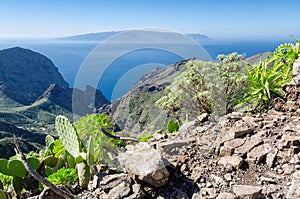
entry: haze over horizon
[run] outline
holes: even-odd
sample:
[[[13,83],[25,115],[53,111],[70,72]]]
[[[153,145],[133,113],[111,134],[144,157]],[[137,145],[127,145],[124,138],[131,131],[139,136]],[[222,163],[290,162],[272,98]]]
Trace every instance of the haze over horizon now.
[[[300,36],[300,30],[299,21],[300,15],[298,9],[300,6],[300,1],[295,0],[285,1],[273,1],[269,0],[263,1],[255,0],[251,1],[231,0],[226,1],[218,0],[196,0],[182,1],[178,0],[170,1],[165,0],[159,1],[144,1],[132,0],[125,3],[121,0],[105,1],[98,1],[94,0],[88,1],[80,0],[74,1],[68,0],[56,1],[46,0],[42,1],[34,0],[25,1],[11,0],[0,1],[0,38],[52,38],[100,32],[136,29],[149,27],[173,30],[178,32],[187,33],[195,33],[204,34],[212,38],[217,39],[227,38],[231,39],[278,38],[290,38],[290,35]]]

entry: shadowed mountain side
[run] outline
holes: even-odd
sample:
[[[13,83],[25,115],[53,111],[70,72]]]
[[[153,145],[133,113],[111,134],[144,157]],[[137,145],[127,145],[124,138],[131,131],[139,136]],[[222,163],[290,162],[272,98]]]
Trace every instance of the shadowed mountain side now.
[[[101,91],[97,90],[90,86],[86,86],[84,90],[68,88],[64,88],[59,86],[55,84],[51,84],[47,90],[38,98],[38,100],[47,99],[57,104],[70,111],[72,111],[72,96],[74,92],[76,95],[73,102],[76,105],[80,107],[81,108],[76,109],[77,113],[73,112],[73,114],[80,115],[85,115],[94,111],[94,106],[92,106],[95,102],[95,106],[98,107],[108,103],[110,102],[102,95]]]
[[[1,88],[6,95],[12,99],[22,104],[27,105],[32,103],[48,88],[50,84],[54,83],[58,85],[63,88],[69,88],[68,83],[64,80],[62,76],[51,60],[43,55],[28,49],[24,49],[19,47],[7,49],[0,51],[0,76]]]
[[[32,150],[34,151],[39,148],[45,145],[45,140],[46,134],[42,133],[33,133],[27,130],[21,129],[15,126],[15,125],[0,121],[0,149],[1,153],[0,154],[0,158],[8,158],[16,154],[15,153],[14,147],[15,148],[13,141],[13,135],[17,135],[15,136],[21,138],[21,147],[25,150],[23,151],[28,152]]]

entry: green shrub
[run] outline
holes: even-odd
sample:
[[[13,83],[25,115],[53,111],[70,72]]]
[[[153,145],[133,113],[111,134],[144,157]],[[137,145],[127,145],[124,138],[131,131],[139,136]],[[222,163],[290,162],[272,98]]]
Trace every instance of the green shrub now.
[[[143,135],[142,135],[139,137],[138,138],[139,141],[142,142],[148,142],[149,139],[153,137],[154,136],[149,134],[145,134]]]
[[[109,153],[114,153],[117,149],[116,150],[116,145],[125,145],[122,143],[117,141],[115,146],[114,141],[115,140],[105,135],[102,131],[102,129],[104,129],[108,132],[113,135],[115,134],[114,132],[110,130],[113,126],[112,120],[106,115],[104,114],[91,114],[81,118],[76,124],[75,122],[75,127],[81,140],[85,141],[86,142],[89,137],[92,137],[94,141],[94,150],[95,148],[94,155],[94,160],[96,163],[100,161],[105,161],[106,163],[110,163],[111,161],[109,155]]]
[[[254,104],[254,110],[259,111],[265,110],[269,108],[275,98],[283,98],[284,94],[283,87],[291,81],[292,77],[292,66],[295,61],[300,55],[300,44],[298,40],[294,38],[296,43],[295,45],[291,44],[282,44],[278,46],[272,56],[265,61],[253,66],[254,65],[247,65],[246,70],[247,72],[249,85],[247,89],[248,91],[245,96],[241,99],[239,103],[247,103]]]
[[[162,109],[167,110],[169,115],[178,121],[187,121],[196,118],[201,113],[208,113],[217,116],[222,115],[233,110],[235,103],[245,92],[246,76],[242,69],[243,64],[241,60],[242,56],[236,53],[234,53],[227,55],[218,55],[219,62],[212,62],[197,60],[189,61],[186,65],[185,70],[174,80],[170,86],[165,89],[166,95],[156,101],[156,105]]]
[[[167,128],[169,133],[173,133],[178,131],[179,129],[179,122],[178,121],[170,120],[168,123],[168,124]]]
[[[77,174],[76,169],[70,168],[61,168],[55,173],[54,173],[47,178],[47,180],[55,185],[72,185],[76,183],[78,179],[78,175]]]
[[[2,182],[4,189],[4,191],[7,191],[12,182],[13,177],[11,176],[10,176],[0,173],[0,181]]]

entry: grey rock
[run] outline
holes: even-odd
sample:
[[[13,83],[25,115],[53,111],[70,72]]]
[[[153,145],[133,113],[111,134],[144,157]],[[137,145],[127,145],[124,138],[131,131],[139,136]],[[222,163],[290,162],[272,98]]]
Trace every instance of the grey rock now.
[[[109,193],[109,191],[120,184],[125,183],[129,185],[132,183],[132,179],[127,175],[129,174],[114,174],[112,175],[108,175],[103,177],[99,184],[99,187],[107,193]]]
[[[257,186],[243,185],[234,185],[233,188],[233,192],[234,192],[236,196],[240,197],[242,199],[257,199],[260,194],[262,190],[262,188]]]
[[[293,76],[292,81],[291,79],[290,85],[299,85],[300,83],[300,58],[299,58],[294,62],[293,67],[293,73],[292,71]]]
[[[289,175],[293,173],[295,169],[294,165],[290,164],[284,164],[284,166],[283,164],[281,168],[283,169],[284,174],[285,174]]]
[[[225,181],[230,182],[232,179],[232,175],[229,173],[225,174],[224,177]]]
[[[179,155],[182,150],[183,149],[190,144],[194,142],[195,142],[195,138],[193,137],[184,139],[178,138],[173,139],[175,140],[171,140],[160,142],[158,142],[154,143],[159,151],[159,152],[164,153],[170,155]]]
[[[290,159],[290,163],[295,164],[300,164],[300,156],[299,158],[300,154],[295,154],[291,160]]]
[[[298,146],[300,143],[300,137],[296,136],[287,135],[283,135],[281,139],[281,144],[282,142],[283,147],[288,147],[286,148],[293,146]]]
[[[193,169],[191,178],[192,178],[194,182],[197,182],[201,177],[202,173],[204,170],[204,168],[200,167],[196,166],[198,167],[196,167]]]
[[[180,126],[178,133],[178,135],[182,135],[181,136],[188,133],[190,135],[195,135],[197,133],[196,128],[198,125],[199,127],[199,121],[197,120],[192,120],[194,121],[187,122]]]
[[[273,167],[274,161],[278,152],[278,151],[279,150],[274,148],[270,150],[266,157],[266,163],[270,168]]]
[[[135,184],[132,186],[132,190],[133,194],[132,194],[128,197],[125,198],[128,199],[138,199],[136,198],[140,199],[144,198],[146,195],[146,194],[143,190],[140,184]]]
[[[220,154],[218,155],[222,156],[231,155],[234,153],[234,149],[244,144],[245,140],[246,139],[237,138],[229,141],[227,141],[224,143],[224,147],[223,145],[220,150]]]
[[[287,198],[290,199],[300,198],[300,171],[298,171],[294,173],[292,177],[292,183],[289,188],[287,195]]]
[[[265,144],[261,145],[260,145],[252,149],[247,155],[247,161],[252,163],[256,163],[256,164],[261,162],[264,159],[271,149],[269,145]]]
[[[256,146],[257,146],[262,143],[262,139],[261,139],[260,135],[257,134],[251,137],[249,138],[251,139],[246,140],[246,142],[241,146],[235,149],[235,154],[245,155],[243,154],[245,154]]]
[[[107,195],[107,198],[109,199],[111,198],[116,199],[120,199],[125,197],[128,196],[131,190],[130,188],[130,184],[126,183],[127,182],[122,182],[122,183],[112,188]]]
[[[215,182],[217,185],[226,185],[226,183],[223,178],[220,177],[213,174],[212,173],[211,177]]]
[[[227,164],[231,165],[236,168],[238,168],[236,169],[240,168],[243,162],[243,159],[241,157],[237,156],[233,155],[235,156],[225,156],[220,158],[218,162],[219,165],[223,165],[225,168]]]
[[[235,199],[236,197],[234,194],[225,192],[221,192],[223,193],[220,193],[216,199]]]
[[[213,188],[202,188],[200,191],[202,197],[209,199],[213,199],[216,198],[217,194],[216,196],[216,190]]]
[[[145,143],[138,143],[136,146],[132,147],[132,149],[118,155],[118,160],[121,166],[128,174],[134,178],[136,177],[140,180],[150,184],[155,187],[159,187],[164,185],[168,181],[169,173],[165,167],[164,161],[158,151],[152,148],[149,144]]]
[[[245,136],[245,135],[250,133],[253,132],[254,127],[253,129],[253,127],[243,126],[236,126],[232,127],[229,131],[231,131],[229,132],[233,134],[234,138],[239,138]]]
[[[262,176],[261,178],[260,176],[260,180],[263,182],[266,182],[276,184],[276,179],[271,178]]]

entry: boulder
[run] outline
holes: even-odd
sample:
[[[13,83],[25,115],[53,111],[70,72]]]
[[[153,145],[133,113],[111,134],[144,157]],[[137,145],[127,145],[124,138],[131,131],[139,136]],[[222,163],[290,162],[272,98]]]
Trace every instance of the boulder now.
[[[233,191],[235,194],[237,196],[242,199],[257,199],[259,197],[260,193],[262,190],[262,188],[257,186],[243,185],[234,185],[233,187]]]
[[[292,182],[289,188],[289,190],[287,194],[287,198],[290,199],[300,198],[300,171],[298,171],[293,174]]]
[[[251,137],[249,138],[251,139],[246,140],[246,142],[241,146],[235,149],[235,154],[238,154],[243,156],[244,155],[249,151],[255,147],[256,146],[257,146],[262,143],[262,139],[261,139],[260,135],[257,134]]]
[[[245,139],[240,138],[236,138],[236,139],[225,142],[223,147],[220,148],[220,154],[218,155],[222,156],[231,155],[234,153],[234,149],[244,144],[245,140]]]
[[[237,169],[240,168],[243,162],[243,159],[241,157],[237,156],[224,156],[223,158],[222,156],[218,162],[218,164],[224,166],[225,168],[227,164],[231,165]]]
[[[138,143],[137,145],[130,148],[125,152],[119,154],[118,159],[119,162],[124,171],[128,173],[132,177],[139,180],[147,183],[155,187],[159,187],[164,185],[168,181],[169,173],[165,167],[164,161],[159,152],[146,143]]]
[[[216,199],[235,199],[236,197],[234,194],[225,192],[221,192],[223,193],[220,193]]]
[[[266,156],[271,149],[270,150],[270,145],[264,144],[262,145],[260,145],[252,149],[247,155],[247,161],[251,163],[260,163]]]

